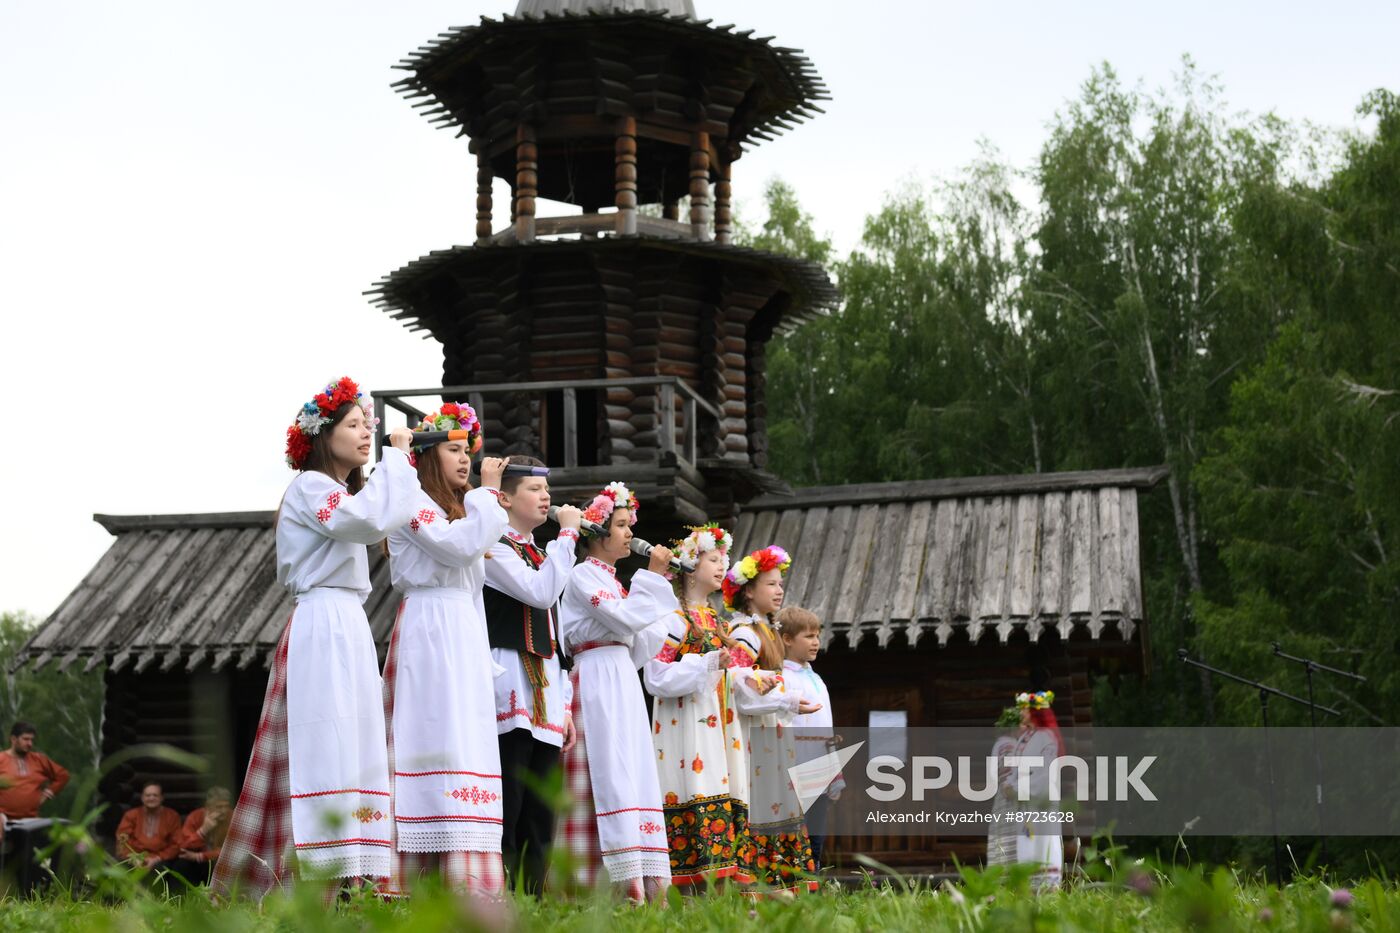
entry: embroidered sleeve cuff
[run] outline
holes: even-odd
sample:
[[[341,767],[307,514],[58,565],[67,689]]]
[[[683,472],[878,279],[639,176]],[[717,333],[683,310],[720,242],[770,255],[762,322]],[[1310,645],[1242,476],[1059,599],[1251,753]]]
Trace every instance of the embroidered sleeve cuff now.
[[[498,488],[492,487],[483,487],[485,486],[479,487],[490,493],[494,496],[499,500],[502,496],[502,492]]]
[[[577,529],[569,528],[564,528],[559,531],[558,538],[572,538],[575,542],[578,540],[579,536]]]

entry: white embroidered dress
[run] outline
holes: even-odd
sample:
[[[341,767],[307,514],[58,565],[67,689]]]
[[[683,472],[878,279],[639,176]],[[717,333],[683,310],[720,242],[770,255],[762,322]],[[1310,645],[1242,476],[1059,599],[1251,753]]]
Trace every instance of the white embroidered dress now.
[[[801,822],[802,814],[787,769],[798,764],[792,734],[784,735],[784,728],[793,724],[802,695],[784,680],[766,694],[758,693],[750,678],[736,677],[735,682],[735,703],[741,715],[745,745],[751,761],[750,788],[750,829],[756,835],[771,831],[763,828],[775,824],[789,825],[795,820]],[[752,618],[737,612],[730,620],[730,636],[752,655],[755,664],[760,653],[761,643]]]
[[[506,526],[507,516],[492,489],[476,488],[465,494],[465,517],[449,522],[438,504],[420,490],[412,521],[389,536],[392,581],[403,597],[394,635],[393,705],[394,827],[398,852],[501,852],[502,824],[500,761],[495,735],[493,678],[497,669],[490,656],[481,590],[484,577],[483,558]]]
[[[277,579],[295,595],[296,607],[289,624],[286,691],[288,770],[293,845],[303,872],[323,876],[388,876],[390,864],[390,793],[380,671],[374,643],[362,605],[371,591],[366,548],[410,520],[421,492],[417,475],[402,450],[385,448],[380,465],[356,496],[322,472],[299,473],[283,498],[276,526]]]
[[[656,655],[673,627],[679,628],[678,603],[668,581],[644,568],[633,575],[630,593],[621,586],[611,565],[589,557],[574,568],[560,604],[560,636],[574,660],[575,722],[580,728],[579,750],[586,758],[596,817],[597,843],[602,863],[613,883],[645,878],[670,880],[668,849],[647,709],[637,670]]]
[[[558,651],[541,663],[548,684],[544,687],[545,715],[539,722],[535,721],[534,692],[518,650],[492,647],[490,656],[505,672],[495,680],[496,727],[499,735],[521,728],[530,731],[534,739],[558,747],[563,745],[565,715],[572,701],[572,681],[562,673]],[[499,540],[490,548],[491,558],[486,565],[485,584],[524,604],[541,608],[556,606],[576,563],[575,549],[577,533],[567,528],[544,548],[545,559],[538,569],[530,568],[513,548]],[[507,527],[504,534],[512,540],[535,548],[534,538]],[[558,623],[551,608],[551,630],[548,636],[558,643]]]
[[[1021,731],[1007,757],[1041,758],[1043,765],[1027,767],[1029,800],[1019,800],[1019,768],[1008,762],[1002,785],[1010,787],[1016,796],[1014,808],[1024,813],[1035,813],[1041,817],[1038,821],[1027,820],[1019,824],[1015,843],[1016,861],[1040,866],[1031,879],[1033,890],[1060,886],[1063,865],[1063,846],[1062,823],[1050,821],[1059,805],[1051,802],[1052,761],[1060,754],[1054,734],[1048,729],[1033,728]]]

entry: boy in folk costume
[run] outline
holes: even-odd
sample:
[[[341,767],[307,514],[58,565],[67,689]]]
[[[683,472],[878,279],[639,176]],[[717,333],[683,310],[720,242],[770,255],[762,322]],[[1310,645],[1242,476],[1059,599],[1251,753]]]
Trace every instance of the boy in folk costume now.
[[[821,648],[821,621],[813,612],[790,605],[780,610],[775,619],[775,628],[779,631],[785,654],[783,667],[785,684],[819,706],[815,712],[799,714],[792,721],[798,763],[803,764],[825,756],[836,742],[832,709],[828,687],[812,665]],[[829,803],[838,799],[845,787],[844,778],[838,774],[805,812],[805,823],[808,829],[814,865],[820,868]]]
[[[1016,705],[1021,717],[1020,730],[1010,756],[1040,757],[1043,765],[1028,767],[1029,800],[1020,800],[1017,786],[1019,769],[1008,768],[1001,789],[1016,799],[1015,807],[1021,811],[1041,814],[1041,821],[1025,821],[1019,826],[1016,841],[1016,862],[1039,865],[1031,880],[1032,888],[1037,891],[1060,886],[1063,862],[1063,841],[1060,824],[1052,821],[1051,790],[1052,760],[1066,753],[1052,705],[1055,693],[1048,691],[1017,694]]]
[[[543,878],[546,853],[552,841],[555,822],[553,808],[528,785],[546,781],[574,742],[574,724],[569,712],[573,685],[562,668],[554,610],[575,566],[581,511],[569,504],[558,508],[559,535],[542,550],[534,542],[533,531],[547,520],[550,506],[547,467],[537,459],[513,457],[503,478],[501,502],[510,520],[504,536],[491,547],[483,593],[492,658],[505,672],[495,680],[496,727],[502,769],[503,853],[514,888],[538,895]]]
[[[801,807],[787,769],[798,764],[795,737],[789,728],[797,715],[818,712],[822,705],[789,688],[782,673],[784,653],[774,627],[774,617],[783,603],[782,577],[792,562],[783,548],[774,545],[751,553],[733,566],[724,579],[723,590],[726,606],[737,611],[731,616],[729,633],[736,645],[731,652],[736,666],[755,669],[749,677],[735,677],[735,701],[745,730],[745,748],[751,759],[749,829],[754,845],[754,873],[758,882],[781,893],[818,890],[818,883],[810,878],[816,869]]]
[[[466,439],[415,447],[415,464],[420,484],[411,521],[388,536],[392,584],[403,595],[384,668],[384,706],[391,773],[394,856],[391,891],[405,895],[416,878],[427,873],[439,874],[450,887],[493,899],[503,892],[501,774],[494,727],[493,663],[489,654],[482,594],[484,557],[506,527],[508,515],[497,500],[504,462],[497,458],[483,458],[480,486],[469,491],[472,456],[482,445],[481,427],[472,406],[448,402],[426,416],[414,431],[465,431]]]
[[[652,549],[648,568],[635,573],[630,592],[616,578],[615,562],[628,554],[638,507],[636,497],[621,483],[611,483],[584,509],[583,519],[602,528],[602,534],[591,534],[584,525],[588,557],[573,569],[560,605],[560,636],[567,653],[574,658],[572,715],[576,731],[576,746],[564,757],[566,780],[576,803],[561,825],[562,842],[579,864],[575,880],[591,887],[599,869],[634,902],[662,897],[670,882],[668,847],[645,700],[637,675],[638,669],[658,652],[677,619],[678,602],[663,574],[673,554],[662,545]]]
[[[682,600],[680,632],[667,638],[659,653],[645,664],[643,680],[653,698],[653,739],[670,850],[671,882],[677,885],[698,886],[724,877],[750,883],[751,844],[748,838],[748,765],[727,672],[731,642],[708,597],[720,588],[728,567],[732,536],[717,525],[698,526],[676,546],[679,554],[696,562],[695,570],[681,575],[680,587]]]
[[[229,894],[236,886],[257,897],[291,881],[293,863],[302,874],[328,879],[363,876],[387,877],[390,866],[390,793],[380,675],[374,642],[362,606],[370,591],[366,545],[375,544],[414,517],[422,490],[408,457],[412,431],[394,430],[379,467],[366,482],[360,468],[369,460],[376,421],[356,384],[347,377],[327,386],[302,408],[287,434],[287,463],[299,472],[282,499],[275,528],[278,581],[294,594],[297,605],[277,646],[249,766],[211,886],[216,894]]]

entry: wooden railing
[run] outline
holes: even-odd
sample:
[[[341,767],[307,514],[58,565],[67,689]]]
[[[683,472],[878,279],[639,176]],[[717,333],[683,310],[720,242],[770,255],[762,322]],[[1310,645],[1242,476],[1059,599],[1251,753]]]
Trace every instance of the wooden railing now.
[[[375,391],[371,393],[381,426],[375,433],[375,459],[377,463],[390,409],[403,414],[411,427],[421,421],[426,412],[405,400],[427,397],[465,398],[484,422],[487,400],[493,397],[538,394],[542,398],[556,392],[560,396],[562,421],[562,468],[580,466],[578,411],[579,391],[618,389],[654,391],[657,401],[657,461],[674,457],[693,467],[699,458],[698,424],[701,413],[709,416],[717,425],[721,419],[721,412],[679,377],[660,376],[617,379],[523,382]],[[599,464],[606,462],[599,450]]]
[[[672,239],[708,239],[708,235],[699,233],[691,223],[633,214],[630,219],[635,226],[635,230],[627,231],[621,227],[628,217],[620,212],[610,213],[591,213],[534,219],[534,238],[539,238],[577,234],[589,238],[605,235],[627,235],[632,233],[654,237]],[[496,245],[521,243],[516,227],[508,227],[492,235],[490,242]]]

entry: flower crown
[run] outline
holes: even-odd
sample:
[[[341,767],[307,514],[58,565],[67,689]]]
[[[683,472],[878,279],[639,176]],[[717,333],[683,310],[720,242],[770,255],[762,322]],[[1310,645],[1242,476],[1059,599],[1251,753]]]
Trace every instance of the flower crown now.
[[[483,431],[477,415],[471,405],[452,402],[445,402],[437,411],[428,413],[419,425],[414,428],[415,433],[433,431],[465,430],[469,432],[469,450],[473,455],[481,449],[483,442]],[[414,445],[414,451],[419,452],[424,448]]]
[[[344,405],[352,402],[358,404],[363,408],[372,431],[378,424],[369,401],[350,377],[344,376],[337,381],[329,384],[300,409],[293,424],[286,431],[286,462],[293,470],[301,470],[312,448],[312,438],[319,434],[322,428],[331,422],[337,410]]]
[[[675,542],[674,549],[678,555],[691,560],[697,560],[702,553],[718,549],[723,556],[725,569],[729,569],[729,553],[733,545],[732,535],[714,522],[698,526],[690,526],[690,535]]]
[[[583,510],[583,520],[606,527],[611,515],[616,508],[622,507],[630,510],[629,525],[636,525],[639,506],[637,498],[633,492],[621,482],[612,482],[602,489]]]
[[[1034,693],[1020,693],[1016,695],[1016,708],[1021,709],[1050,709],[1055,696],[1053,691],[1047,690]]]
[[[772,545],[753,552],[735,564],[728,572],[722,584],[722,588],[726,607],[731,609],[735,608],[735,598],[742,588],[762,573],[776,568],[783,574],[791,567],[791,558],[784,549],[776,545]]]

